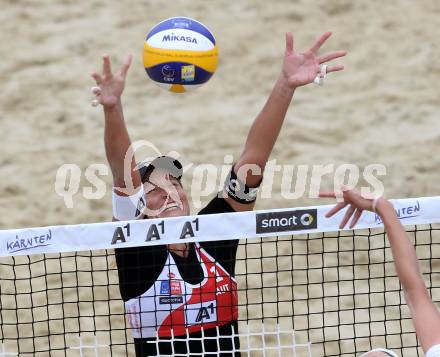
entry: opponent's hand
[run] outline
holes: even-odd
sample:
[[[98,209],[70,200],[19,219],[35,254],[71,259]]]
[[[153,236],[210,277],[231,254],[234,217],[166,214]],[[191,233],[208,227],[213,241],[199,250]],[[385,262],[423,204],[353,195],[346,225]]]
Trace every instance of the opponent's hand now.
[[[340,57],[345,56],[347,52],[343,50],[331,52],[327,54],[317,57],[317,53],[320,48],[332,34],[331,32],[327,32],[322,35],[321,36],[310,49],[303,53],[299,53],[295,52],[293,34],[289,32],[286,35],[286,47],[284,61],[282,70],[282,74],[289,86],[289,87],[294,88],[308,84],[313,82],[316,77],[320,72],[320,65]],[[332,72],[340,71],[344,69],[344,66],[340,65],[327,66],[327,73]]]
[[[342,195],[343,201],[336,204],[331,210],[327,212],[325,216],[328,218],[332,216],[344,208],[348,205],[350,205],[346,212],[339,226],[342,230],[350,219],[352,217],[349,227],[350,229],[353,228],[358,221],[362,214],[363,210],[374,211],[378,205],[385,201],[386,201],[382,196],[378,198],[368,198],[364,197],[357,191],[353,189],[342,188]],[[333,198],[340,197],[340,194],[333,192],[320,192],[318,197],[327,198]]]
[[[91,75],[96,82],[96,86],[92,88],[92,93],[96,96],[95,103],[103,105],[105,107],[110,108],[114,106],[119,102],[125,86],[125,81],[127,73],[132,61],[132,55],[128,54],[124,60],[120,70],[113,74],[111,70],[111,63],[108,55],[103,55],[103,66],[101,74],[95,72]]]

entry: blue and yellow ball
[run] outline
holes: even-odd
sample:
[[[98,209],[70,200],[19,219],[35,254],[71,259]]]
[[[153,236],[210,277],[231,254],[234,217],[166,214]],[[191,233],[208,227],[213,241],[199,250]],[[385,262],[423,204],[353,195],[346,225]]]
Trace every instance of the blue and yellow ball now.
[[[172,92],[182,93],[198,87],[209,80],[216,70],[218,61],[218,51],[215,39],[213,35],[209,29],[201,23],[193,19],[185,17],[174,17],[165,20],[156,25],[148,34],[144,43],[144,47],[143,60],[145,69],[150,78],[160,86]]]

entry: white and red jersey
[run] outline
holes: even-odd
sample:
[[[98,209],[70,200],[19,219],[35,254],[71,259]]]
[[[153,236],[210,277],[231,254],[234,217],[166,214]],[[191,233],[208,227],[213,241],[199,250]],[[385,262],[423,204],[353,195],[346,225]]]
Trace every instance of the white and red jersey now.
[[[237,281],[197,243],[195,243],[195,251],[203,272],[203,279],[200,283],[192,284],[184,281],[171,254],[169,254],[162,270],[154,284],[140,296],[131,299],[125,302],[126,314],[134,338],[169,337],[172,329],[174,336],[178,336],[222,325],[238,319]]]

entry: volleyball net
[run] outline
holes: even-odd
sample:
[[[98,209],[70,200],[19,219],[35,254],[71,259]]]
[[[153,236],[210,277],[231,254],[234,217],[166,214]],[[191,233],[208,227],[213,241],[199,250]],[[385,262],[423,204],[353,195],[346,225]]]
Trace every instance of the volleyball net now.
[[[328,220],[324,215],[332,206],[311,207],[133,221],[7,230],[0,231],[0,356],[135,356],[151,346],[162,355],[218,355],[212,350],[226,348],[230,355],[253,356],[357,356],[375,347],[388,347],[403,356],[422,356],[394,266],[390,248],[379,217],[365,211],[355,230],[337,230],[343,211]],[[396,211],[415,246],[425,280],[434,302],[440,301],[440,197],[393,200]],[[173,252],[185,242],[183,253]]]

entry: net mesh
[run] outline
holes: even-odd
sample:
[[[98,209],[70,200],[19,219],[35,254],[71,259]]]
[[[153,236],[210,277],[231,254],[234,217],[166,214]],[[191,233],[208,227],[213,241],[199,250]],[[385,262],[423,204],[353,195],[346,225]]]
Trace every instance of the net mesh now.
[[[376,347],[386,347],[394,350],[402,356],[422,356],[394,267],[391,252],[384,232],[380,229],[325,233],[240,240],[238,247],[235,270],[238,298],[238,329],[232,329],[240,343],[235,348],[244,356],[354,356]],[[135,356],[135,348],[119,287],[118,269],[114,250],[95,250],[86,252],[41,254],[0,258],[0,356]],[[429,291],[435,303],[440,300],[440,226],[435,224],[406,227],[410,237],[415,246]],[[201,340],[212,338],[202,331]],[[162,293],[172,295],[172,291]]]

